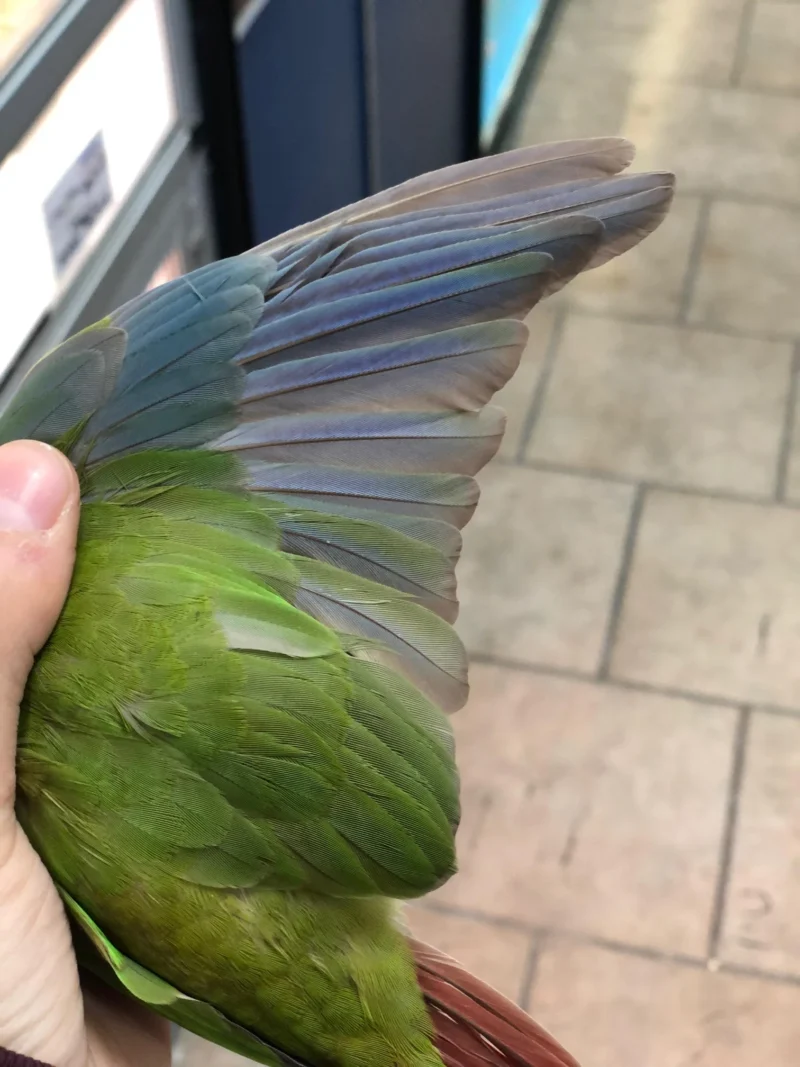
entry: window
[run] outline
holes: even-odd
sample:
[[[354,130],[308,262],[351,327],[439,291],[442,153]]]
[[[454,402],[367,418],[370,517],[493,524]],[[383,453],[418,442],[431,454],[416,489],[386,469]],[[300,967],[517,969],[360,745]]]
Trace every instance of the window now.
[[[0,166],[0,289],[4,295],[0,334],[0,374],[13,360],[17,352],[57,300],[100,239],[178,118],[162,0],[128,0],[62,87],[28,134]]]
[[[0,0],[0,75],[5,72],[39,30],[42,28],[60,4],[61,0]]]

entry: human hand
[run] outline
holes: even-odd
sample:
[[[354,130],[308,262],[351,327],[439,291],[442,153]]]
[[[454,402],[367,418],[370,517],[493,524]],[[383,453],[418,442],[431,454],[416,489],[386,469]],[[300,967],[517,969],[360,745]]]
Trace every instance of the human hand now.
[[[56,1067],[166,1067],[170,1061],[169,1027],[165,1021],[92,979],[81,988],[67,920],[56,888],[16,820],[14,811],[16,734],[19,705],[33,660],[54,627],[67,593],[73,567],[79,511],[78,479],[70,463],[57,451],[37,442],[14,442],[0,447],[0,630],[0,1047]]]

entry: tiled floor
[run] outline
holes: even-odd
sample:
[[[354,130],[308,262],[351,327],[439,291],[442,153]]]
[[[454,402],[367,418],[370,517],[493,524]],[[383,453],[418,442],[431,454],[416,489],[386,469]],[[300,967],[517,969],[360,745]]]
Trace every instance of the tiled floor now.
[[[512,435],[500,460],[483,475],[483,506],[466,535],[460,628],[474,655],[472,700],[456,721],[466,814],[460,837],[461,873],[424,906],[464,926],[443,928],[448,950],[496,976],[589,1067],[796,1067],[800,1044],[800,423],[796,415],[800,328],[800,4],[797,0],[566,0],[546,60],[512,131],[512,144],[620,131],[638,142],[640,167],[676,169],[681,189],[668,223],[637,251],[584,278],[530,317],[535,342],[524,372],[501,398],[512,411]]]
[[[796,413],[800,359],[800,0],[565,0],[546,60],[512,131],[511,144],[620,132],[639,143],[639,166],[676,169],[681,189],[668,223],[638,250],[579,281],[531,317],[532,340],[522,369],[500,398],[511,419],[501,456],[483,476],[483,504],[467,533],[461,576],[461,631],[474,655],[472,701],[455,721],[464,785],[460,875],[410,915],[414,928],[530,1009],[589,1067],[795,1067],[800,1059],[800,417]],[[197,1067],[227,1067],[233,1060],[196,1055]]]

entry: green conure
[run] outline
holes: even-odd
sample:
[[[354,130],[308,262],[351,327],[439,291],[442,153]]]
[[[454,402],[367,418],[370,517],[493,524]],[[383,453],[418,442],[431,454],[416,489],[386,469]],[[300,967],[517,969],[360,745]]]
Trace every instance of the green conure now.
[[[517,367],[528,333],[521,320],[537,302],[579,272],[629,248],[658,225],[671,202],[670,175],[617,176],[634,154],[627,142],[609,139],[528,148],[429,175],[148,292],[49,353],[3,403],[0,440],[33,437],[61,447],[79,471],[83,498],[77,564],[67,605],[29,680],[21,722],[18,762],[18,817],[49,868],[74,922],[82,964],[187,1028],[267,1065],[327,1067],[476,1067],[573,1063],[526,1015],[444,957],[406,937],[395,901],[422,896],[453,875],[460,801],[448,713],[467,698],[465,652],[451,627],[457,608],[454,572],[462,527],[477,503],[474,475],[499,447],[503,413],[485,405]]]

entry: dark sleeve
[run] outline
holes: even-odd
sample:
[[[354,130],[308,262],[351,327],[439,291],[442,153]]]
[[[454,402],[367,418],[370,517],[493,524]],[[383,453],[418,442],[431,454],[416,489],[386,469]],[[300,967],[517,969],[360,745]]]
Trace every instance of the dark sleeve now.
[[[0,1049],[0,1067],[48,1067],[48,1065],[20,1054]]]

